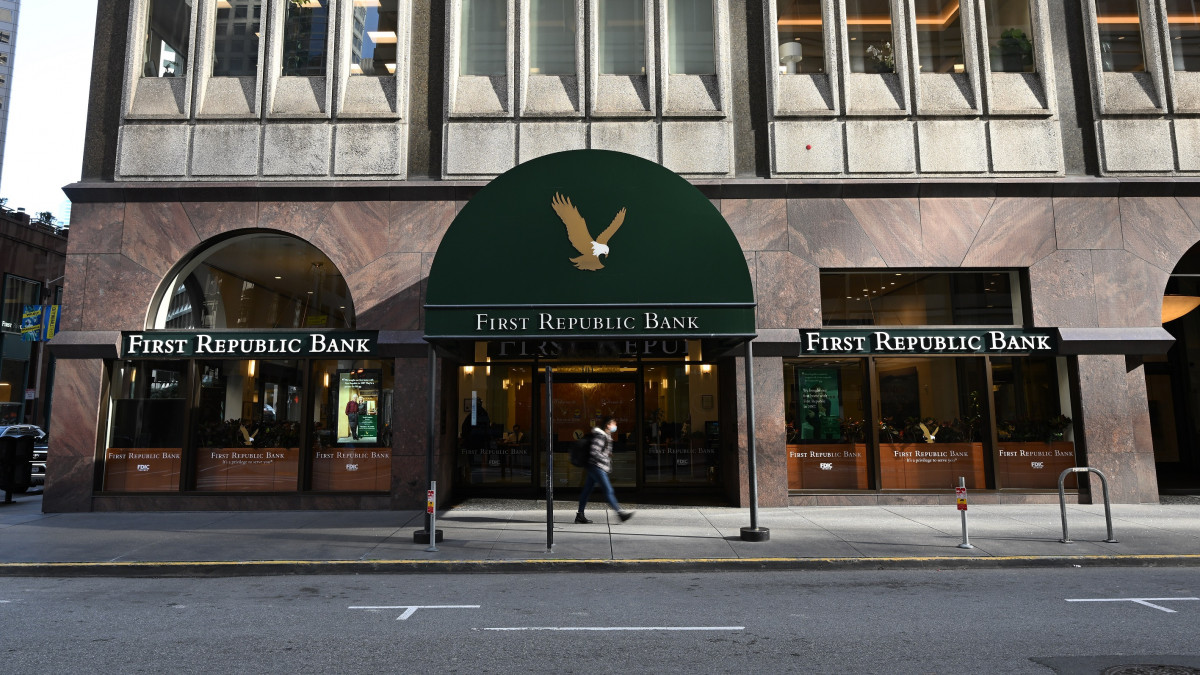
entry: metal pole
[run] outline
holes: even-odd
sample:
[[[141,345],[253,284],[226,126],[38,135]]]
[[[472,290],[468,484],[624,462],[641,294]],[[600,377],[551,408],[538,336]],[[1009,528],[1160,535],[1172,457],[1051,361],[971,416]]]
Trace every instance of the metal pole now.
[[[436,376],[437,370],[436,353],[434,346],[430,343],[428,353],[428,390],[426,456],[426,475],[427,483],[431,491],[435,485],[434,472],[434,455],[436,443]],[[427,511],[424,523],[424,529],[414,532],[414,542],[435,544],[438,539],[438,533],[435,528],[434,518]]]
[[[548,363],[545,367],[546,417],[546,432],[547,482],[546,496],[547,508],[546,520],[547,530],[547,539],[546,552],[552,552],[554,543],[553,530],[554,471],[553,465],[554,455],[554,447],[552,389],[552,368]]]
[[[967,512],[965,507],[960,509],[962,529],[962,543],[958,545],[959,548],[968,549],[975,548],[969,543],[967,523]],[[964,492],[961,494],[965,494],[965,477],[959,477],[959,486]]]
[[[1108,538],[1103,541],[1107,543],[1120,543],[1114,538],[1111,514],[1111,507],[1106,476],[1098,469],[1087,467],[1074,467],[1066,469],[1060,474],[1058,483],[1063,531],[1063,537],[1059,540],[1063,543],[1073,543],[1069,537],[1068,530],[1064,483],[1067,475],[1071,473],[1094,473],[1101,478]]]
[[[429,531],[436,533],[436,481],[431,481],[428,493],[427,516]],[[427,552],[439,552],[436,543],[436,536],[430,538],[429,545],[425,550]]]
[[[770,534],[768,528],[759,528],[758,523],[758,498],[756,465],[753,360],[752,340],[746,341],[745,367],[746,395],[747,445],[747,461],[749,485],[750,509],[751,522],[748,528],[741,528],[741,540],[750,541],[760,542],[769,540]]]

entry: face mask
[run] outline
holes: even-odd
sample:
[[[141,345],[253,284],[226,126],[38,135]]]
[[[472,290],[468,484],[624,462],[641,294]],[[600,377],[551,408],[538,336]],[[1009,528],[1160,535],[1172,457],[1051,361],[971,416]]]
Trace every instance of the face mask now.
[[[615,433],[617,429],[617,425],[610,425],[608,428],[609,433]]]

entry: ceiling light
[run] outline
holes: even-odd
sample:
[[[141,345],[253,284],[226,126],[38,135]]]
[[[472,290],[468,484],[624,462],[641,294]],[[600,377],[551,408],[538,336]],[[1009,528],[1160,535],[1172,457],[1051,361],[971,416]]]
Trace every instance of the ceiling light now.
[[[275,276],[274,279],[279,280],[283,279],[282,278],[281,276]]]

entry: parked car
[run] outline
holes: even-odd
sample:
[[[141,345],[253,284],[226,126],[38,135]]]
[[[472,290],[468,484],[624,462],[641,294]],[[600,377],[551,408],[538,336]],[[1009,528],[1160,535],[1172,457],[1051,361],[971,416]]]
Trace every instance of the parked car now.
[[[48,437],[45,431],[36,425],[19,424],[17,425],[0,426],[0,437],[11,437],[34,436],[34,442],[33,456],[31,464],[32,487],[45,487],[46,463],[48,452]]]

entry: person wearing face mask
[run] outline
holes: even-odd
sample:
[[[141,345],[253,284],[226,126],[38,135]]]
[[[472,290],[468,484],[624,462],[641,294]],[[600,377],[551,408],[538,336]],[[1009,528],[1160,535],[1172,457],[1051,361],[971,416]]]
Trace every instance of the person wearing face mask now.
[[[599,426],[592,429],[587,469],[587,477],[581,494],[578,511],[574,523],[585,524],[593,523],[585,515],[585,508],[589,497],[594,488],[598,485],[602,488],[605,499],[622,521],[626,521],[633,516],[633,512],[622,510],[616,499],[609,477],[613,445],[613,436],[617,430],[617,425],[614,417],[609,416],[604,418]]]

